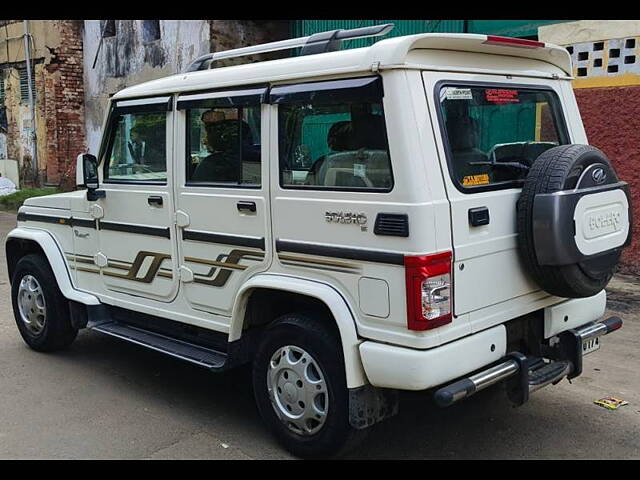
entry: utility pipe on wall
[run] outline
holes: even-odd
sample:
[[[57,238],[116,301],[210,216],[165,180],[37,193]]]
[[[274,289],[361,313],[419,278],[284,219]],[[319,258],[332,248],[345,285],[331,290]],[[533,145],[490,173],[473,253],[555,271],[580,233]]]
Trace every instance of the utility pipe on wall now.
[[[35,179],[38,180],[38,169],[37,146],[36,123],[36,118],[35,105],[33,93],[33,84],[30,55],[30,37],[28,20],[23,20],[24,30],[25,56],[25,60],[27,71],[28,94],[32,123],[32,157]]]

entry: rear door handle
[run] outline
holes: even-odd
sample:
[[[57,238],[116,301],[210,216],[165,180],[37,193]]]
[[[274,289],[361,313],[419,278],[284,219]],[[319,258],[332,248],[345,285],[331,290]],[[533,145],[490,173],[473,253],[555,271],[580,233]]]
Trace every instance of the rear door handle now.
[[[251,212],[255,213],[257,209],[256,207],[256,203],[251,201],[239,201],[237,204],[237,210],[240,212]]]
[[[160,196],[149,196],[148,199],[148,203],[149,205],[161,207],[163,204],[163,198]]]
[[[468,210],[468,216],[470,225],[474,227],[485,225],[488,225],[490,222],[489,209],[485,206],[482,207],[472,208]]]

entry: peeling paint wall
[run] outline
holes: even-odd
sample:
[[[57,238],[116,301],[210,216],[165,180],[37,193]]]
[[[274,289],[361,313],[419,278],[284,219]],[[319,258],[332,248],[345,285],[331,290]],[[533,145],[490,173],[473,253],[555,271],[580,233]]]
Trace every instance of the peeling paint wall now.
[[[160,20],[160,39],[148,42],[144,41],[142,20],[116,20],[116,36],[104,38],[96,60],[96,54],[99,47],[102,21],[96,20],[85,20],[84,43],[85,122],[88,148],[90,153],[97,154],[101,137],[101,132],[109,97],[123,88],[180,72],[195,58],[210,51],[210,35],[209,22],[205,20]],[[91,68],[95,59],[95,68]]]
[[[53,184],[64,183],[67,171],[75,159],[76,150],[84,149],[83,101],[84,93],[82,86],[82,22],[71,20],[29,20],[29,26],[32,42],[31,57],[35,95],[36,117],[34,122],[28,101],[21,98],[19,72],[25,68],[24,26],[22,21],[5,21],[0,26],[0,69],[4,71],[5,96],[4,105],[7,121],[7,130],[5,135],[6,157],[19,162],[21,180],[29,183],[42,181]],[[34,123],[37,141],[38,180],[35,180],[31,172]]]
[[[210,20],[211,51],[215,52],[272,42],[289,38],[290,26],[290,21],[272,20]],[[225,66],[244,63],[269,60],[286,57],[291,53],[287,50],[247,56],[234,59],[226,59],[219,62],[219,66]]]
[[[84,37],[84,64],[86,132],[89,151],[97,155],[109,96],[126,87],[181,72],[198,56],[211,52],[285,39],[289,37],[289,21],[261,20],[159,20],[160,36],[159,40],[144,42],[144,20],[116,20],[115,36],[104,38],[93,69],[93,64],[100,41],[102,21],[86,19]],[[266,58],[255,56],[242,59],[242,63]],[[288,54],[279,52],[276,57]]]

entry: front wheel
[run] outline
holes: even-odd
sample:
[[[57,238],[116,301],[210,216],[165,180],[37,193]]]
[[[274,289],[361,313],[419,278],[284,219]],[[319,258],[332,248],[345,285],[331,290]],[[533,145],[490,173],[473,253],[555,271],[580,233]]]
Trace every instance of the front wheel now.
[[[47,261],[42,255],[34,254],[29,254],[19,260],[12,278],[12,301],[15,319],[19,330],[25,342],[34,350],[46,352],[58,350],[68,347],[76,337],[78,331],[71,326],[68,303],[60,291],[53,273]]]
[[[349,424],[348,393],[344,371],[344,363],[339,338],[322,320],[299,314],[289,314],[280,318],[269,327],[255,357],[253,367],[253,381],[254,393],[258,409],[263,419],[283,446],[295,455],[305,458],[329,457],[345,453],[357,444],[364,435],[364,431],[355,429]]]

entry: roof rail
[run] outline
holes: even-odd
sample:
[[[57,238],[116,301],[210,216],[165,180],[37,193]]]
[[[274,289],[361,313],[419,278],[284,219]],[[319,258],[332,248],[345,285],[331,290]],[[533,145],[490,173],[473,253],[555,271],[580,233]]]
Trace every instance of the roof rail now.
[[[340,50],[342,41],[362,38],[386,35],[395,27],[394,23],[385,24],[347,30],[336,30],[318,33],[308,36],[235,49],[202,55],[192,62],[186,70],[188,72],[209,69],[215,61],[223,59],[240,57],[254,54],[278,51],[302,47],[301,55],[309,55]]]

